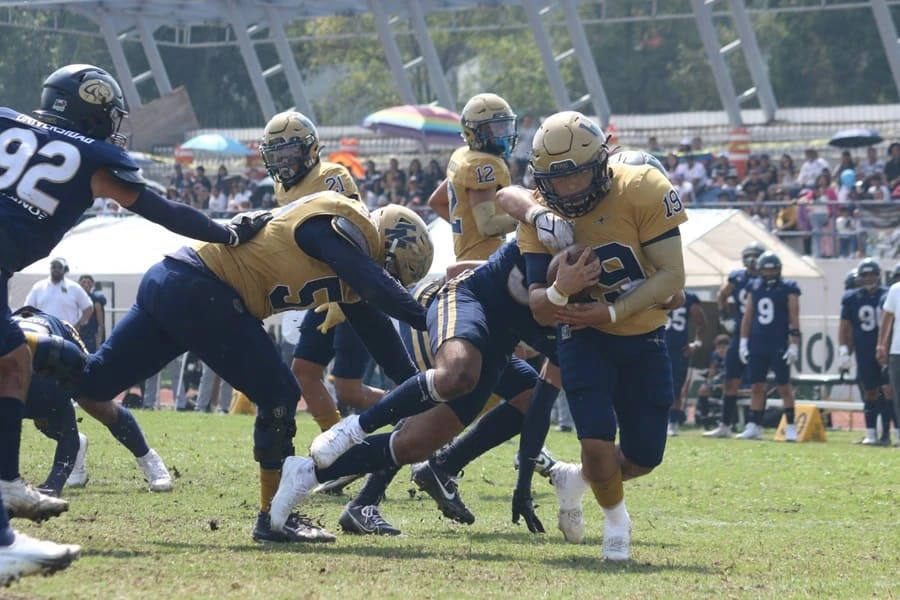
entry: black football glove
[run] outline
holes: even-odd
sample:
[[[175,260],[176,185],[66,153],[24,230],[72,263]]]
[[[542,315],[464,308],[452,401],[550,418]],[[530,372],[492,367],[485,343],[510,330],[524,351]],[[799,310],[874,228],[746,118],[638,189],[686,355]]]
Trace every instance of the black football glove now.
[[[526,525],[531,533],[545,533],[545,530],[540,520],[534,512],[535,507],[529,492],[516,489],[513,494],[512,507],[512,522],[517,525],[521,516],[524,520]]]
[[[226,227],[230,231],[231,235],[228,246],[237,246],[250,240],[273,218],[271,212],[264,210],[253,211],[241,213],[234,216]]]

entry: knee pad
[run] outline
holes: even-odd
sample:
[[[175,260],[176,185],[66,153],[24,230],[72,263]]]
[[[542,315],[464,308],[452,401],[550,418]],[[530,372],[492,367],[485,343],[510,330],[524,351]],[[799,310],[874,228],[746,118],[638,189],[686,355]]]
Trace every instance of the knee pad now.
[[[284,458],[294,453],[293,438],[296,433],[296,425],[293,412],[283,405],[275,408],[265,409],[259,408],[254,427],[254,458],[264,469],[279,469]]]

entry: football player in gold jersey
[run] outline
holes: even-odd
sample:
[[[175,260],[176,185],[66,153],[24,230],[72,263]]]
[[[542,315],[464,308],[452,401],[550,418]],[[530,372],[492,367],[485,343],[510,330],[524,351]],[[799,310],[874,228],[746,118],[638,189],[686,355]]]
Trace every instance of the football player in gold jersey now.
[[[213,243],[184,248],[169,255],[147,271],[139,287],[136,302],[98,352],[89,358],[81,388],[84,397],[107,402],[129,385],[148,376],[185,351],[192,351],[236,389],[244,391],[258,408],[254,429],[254,457],[260,466],[261,507],[253,533],[254,540],[275,542],[332,541],[335,537],[293,514],[270,518],[270,504],[279,483],[282,461],[293,453],[294,415],[302,390],[259,321],[281,311],[313,308],[325,302],[337,302],[390,378],[400,381],[417,374],[387,314],[421,329],[425,327],[425,311],[405,290],[428,272],[434,252],[424,223],[412,210],[392,205],[369,214],[365,207],[335,192],[321,192],[281,207],[253,240],[234,248]]]
[[[658,170],[649,165],[609,164],[610,149],[602,129],[579,112],[566,111],[547,117],[534,137],[532,160],[537,191],[513,187],[502,190],[497,199],[505,210],[521,219],[517,240],[525,257],[530,306],[539,323],[558,323],[559,357],[562,377],[582,447],[583,467],[568,474],[567,491],[558,489],[561,511],[578,508],[586,479],[606,516],[602,555],[607,560],[630,560],[630,518],[624,504],[623,480],[647,474],[662,461],[666,440],[667,414],[674,397],[671,368],[662,332],[673,297],[679,296],[684,284],[684,268],[679,227],[687,218],[678,193]],[[534,212],[547,208],[571,221],[575,242],[589,247],[573,266],[562,260],[555,282],[545,280],[551,255],[527,215]],[[589,287],[594,303],[569,304],[567,297]],[[591,250],[600,260],[588,262]],[[617,428],[620,444],[615,445]]]
[[[362,377],[370,357],[363,344],[349,324],[341,323],[335,331],[330,328],[334,319],[343,321],[343,315],[333,305],[329,305],[329,328],[322,328],[327,314],[308,310],[300,326],[301,336],[294,349],[291,369],[300,384],[309,412],[323,432],[341,419],[335,403],[323,382],[326,367],[334,359],[332,372],[337,400],[355,409],[366,409],[384,395],[384,391],[364,385]],[[275,200],[281,206],[315,193],[330,190],[359,202],[361,196],[353,178],[344,165],[320,160],[321,147],[316,127],[310,119],[297,111],[286,111],[272,117],[265,128],[260,149],[267,171],[274,181]]]
[[[482,93],[472,97],[463,108],[460,121],[466,145],[454,151],[447,166],[446,177],[429,199],[429,206],[442,218],[450,223],[453,231],[454,250],[457,261],[472,260],[485,260],[503,244],[504,235],[515,230],[517,221],[497,208],[495,198],[496,191],[510,184],[510,176],[506,160],[515,146],[517,137],[517,117],[507,102],[496,94]]]

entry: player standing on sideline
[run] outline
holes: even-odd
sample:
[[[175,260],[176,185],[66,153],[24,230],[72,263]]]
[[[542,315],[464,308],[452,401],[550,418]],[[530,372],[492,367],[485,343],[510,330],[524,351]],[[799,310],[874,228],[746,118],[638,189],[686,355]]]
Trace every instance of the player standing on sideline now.
[[[678,426],[685,420],[683,405],[688,391],[686,387],[690,361],[694,353],[702,347],[706,328],[706,318],[699,299],[695,293],[685,291],[685,304],[669,312],[665,330],[667,347],[672,369],[675,398],[669,416],[667,436],[679,436]],[[690,323],[694,325],[695,331],[694,341],[688,341]]]
[[[335,537],[297,515],[286,515],[276,524],[270,522],[269,507],[280,480],[281,463],[294,452],[295,412],[302,390],[259,321],[281,311],[311,309],[326,302],[337,302],[390,378],[402,380],[416,372],[387,314],[424,328],[424,311],[402,286],[417,283],[429,270],[434,252],[424,223],[412,210],[392,204],[371,214],[362,205],[334,192],[320,192],[277,209],[275,216],[253,240],[236,248],[213,244],[183,247],[148,269],[140,285],[135,303],[97,353],[90,356],[81,385],[81,396],[107,403],[132,382],[148,377],[184,351],[192,351],[236,389],[243,390],[258,407],[254,430],[254,457],[259,464],[260,509],[253,532],[254,541],[279,542],[333,541]]]
[[[124,207],[181,235],[211,242],[238,245],[254,235],[262,223],[240,216],[224,227],[189,206],[168,201],[146,187],[139,170],[124,148],[125,138],[119,131],[127,113],[119,84],[109,73],[92,65],[69,65],[54,72],[44,81],[39,109],[31,117],[8,108],[0,108],[0,155],[4,156],[0,181],[0,291],[4,304],[0,338],[0,494],[7,509],[25,512],[45,506],[56,515],[68,505],[62,500],[48,498],[24,483],[18,474],[18,459],[24,403],[30,382],[32,355],[46,351],[11,321],[8,303],[8,280],[12,275],[38,259],[45,257],[97,198],[111,198]],[[80,547],[38,541],[10,529],[6,510],[0,509],[0,582],[5,583],[20,576],[63,569],[80,553]],[[67,350],[80,358],[77,346],[70,345]]]
[[[726,283],[718,290],[717,299],[721,324],[731,338],[726,360],[722,416],[722,420],[717,427],[704,433],[704,437],[717,438],[732,438],[732,427],[738,423],[737,404],[738,391],[744,374],[744,364],[739,355],[740,326],[747,303],[747,287],[750,281],[758,275],[757,260],[765,251],[761,244],[754,242],[744,248],[742,252],[742,260],[744,267],[731,272]],[[728,314],[728,298],[733,300],[734,317]]]
[[[900,327],[897,327],[895,322],[897,313],[900,309],[900,264],[896,264],[892,270],[889,279],[890,286],[882,307],[882,313],[876,350],[876,357],[880,365],[888,371],[892,393],[895,418],[900,418]],[[895,439],[895,445],[900,446],[900,430],[898,430]]]
[[[841,299],[841,318],[839,330],[839,341],[838,364],[841,371],[849,371],[851,364],[851,349],[856,358],[856,378],[863,394],[866,434],[860,443],[868,445],[879,445],[876,431],[878,415],[882,414],[886,432],[889,427],[892,411],[886,410],[892,402],[892,394],[887,374],[878,363],[876,356],[879,323],[881,319],[882,305],[889,289],[881,285],[881,267],[873,258],[866,258],[854,269],[858,288],[846,292]],[[885,394],[880,397],[879,390]]]
[[[795,281],[781,279],[782,264],[780,258],[772,252],[764,252],[757,261],[759,276],[751,281],[747,289],[747,301],[741,325],[739,348],[740,361],[749,367],[751,387],[751,402],[749,416],[743,432],[736,437],[740,439],[762,440],[762,425],[766,399],[766,379],[770,369],[775,375],[776,387],[783,401],[786,421],[785,441],[792,442],[797,441],[797,432],[794,422],[794,402],[792,386],[790,382],[790,368],[799,358],[799,302],[800,290]]]
[[[579,112],[565,111],[546,118],[534,138],[532,164],[538,188],[533,194],[522,188],[511,188],[506,211],[521,218],[537,207],[548,208],[573,222],[575,242],[592,247],[602,267],[598,285],[590,290],[594,303],[568,304],[569,297],[582,290],[566,286],[563,278],[569,266],[562,260],[556,282],[547,282],[548,247],[540,242],[541,229],[525,220],[519,227],[518,242],[525,257],[531,309],[538,323],[558,323],[558,350],[562,376],[581,444],[583,462],[580,476],[567,478],[571,493],[560,495],[560,509],[564,500],[579,502],[587,480],[606,516],[602,556],[615,562],[631,559],[631,520],[625,507],[623,481],[649,473],[662,461],[666,440],[667,415],[674,396],[670,364],[663,337],[668,302],[684,287],[684,268],[679,227],[687,219],[681,199],[663,174],[651,165],[609,164],[608,138],[599,127]],[[578,269],[588,257],[587,252],[573,266]],[[614,443],[618,429],[620,447]]]

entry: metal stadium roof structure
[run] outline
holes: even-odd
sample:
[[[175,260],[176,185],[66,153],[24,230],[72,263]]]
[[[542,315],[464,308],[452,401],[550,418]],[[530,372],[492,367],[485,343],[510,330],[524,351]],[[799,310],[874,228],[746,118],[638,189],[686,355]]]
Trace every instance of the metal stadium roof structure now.
[[[682,0],[675,2],[632,0],[641,10],[621,12],[626,0],[312,0],[0,0],[0,26],[35,27],[19,19],[23,11],[47,11],[57,16],[46,29],[104,37],[129,106],[139,107],[142,103],[136,84],[152,78],[161,97],[173,91],[158,48],[164,45],[193,46],[230,45],[239,47],[265,121],[277,112],[267,79],[280,74],[286,78],[296,108],[314,117],[314,111],[305,94],[301,78],[284,25],[299,20],[333,16],[372,15],[385,56],[403,103],[419,104],[406,71],[414,66],[424,64],[437,103],[449,108],[457,108],[445,76],[447,66],[440,63],[426,19],[428,14],[501,6],[522,6],[526,22],[494,22],[456,27],[452,24],[446,29],[529,29],[533,35],[558,111],[589,105],[605,128],[612,113],[583,25],[601,22],[644,21],[675,19],[695,21],[725,113],[733,127],[743,125],[741,105],[751,98],[757,99],[767,122],[774,120],[778,107],[750,19],[754,13],[865,9],[871,10],[888,59],[895,86],[900,94],[900,42],[889,8],[900,4],[900,0],[798,0],[789,3],[777,0]],[[754,84],[748,90],[736,91],[725,56],[735,51],[742,52]],[[559,62],[577,60],[587,94],[572,99],[560,71]],[[150,69],[134,75],[121,45],[125,41],[140,41]],[[421,55],[404,63],[395,38],[400,33],[414,35]],[[192,42],[192,27],[221,27],[222,35],[219,41]],[[712,19],[731,18],[738,36],[734,41],[721,41]],[[272,44],[280,62],[263,67],[255,48],[262,44]],[[548,31],[552,24],[555,39],[567,34],[571,47],[558,55],[553,52]],[[597,15],[586,20],[579,12],[579,5],[594,5]],[[84,17],[85,27],[57,17],[66,13]],[[156,39],[156,32],[162,27],[175,32],[174,39]]]

